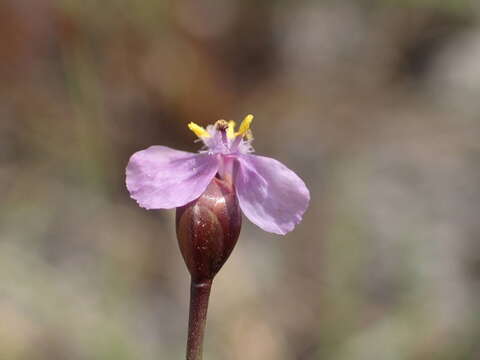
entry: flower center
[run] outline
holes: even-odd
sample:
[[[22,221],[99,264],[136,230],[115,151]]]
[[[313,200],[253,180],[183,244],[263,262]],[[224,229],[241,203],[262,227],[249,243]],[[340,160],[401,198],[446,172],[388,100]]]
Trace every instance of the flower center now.
[[[239,152],[242,153],[247,153],[253,151],[250,144],[252,137],[250,126],[253,119],[253,115],[247,115],[239,126],[238,131],[235,132],[235,123],[233,120],[227,121],[222,119],[215,122],[215,124],[207,126],[206,129],[192,122],[188,124],[189,129],[196,134],[199,139],[204,143],[209,152],[227,154]]]
[[[226,149],[229,149],[229,141],[227,137],[227,130],[229,126],[228,122],[222,119],[220,120],[218,120],[215,124],[216,129],[221,133],[221,138],[222,142]]]
[[[222,131],[226,131],[228,129],[229,125],[229,124],[226,120],[220,119],[222,120],[218,120],[215,124],[217,130]]]

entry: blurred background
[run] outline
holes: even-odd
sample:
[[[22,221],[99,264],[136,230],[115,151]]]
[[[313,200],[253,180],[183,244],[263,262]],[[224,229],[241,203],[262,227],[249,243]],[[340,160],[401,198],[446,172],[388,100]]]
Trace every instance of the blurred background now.
[[[124,169],[131,154],[156,143],[194,152],[199,146],[186,126],[190,120],[205,125],[220,118],[240,120],[248,113],[254,113],[254,146],[259,154],[277,158],[302,176],[313,194],[310,208],[296,230],[284,237],[267,234],[245,220],[239,244],[215,281],[210,307],[204,357],[209,360],[372,360],[463,360],[480,359],[480,4],[475,0],[356,0],[324,1],[183,0],[179,1],[1,0],[0,13],[0,360],[78,360],[183,359],[188,311],[189,277],[176,243],[173,211],[145,211],[130,199],[124,184]]]

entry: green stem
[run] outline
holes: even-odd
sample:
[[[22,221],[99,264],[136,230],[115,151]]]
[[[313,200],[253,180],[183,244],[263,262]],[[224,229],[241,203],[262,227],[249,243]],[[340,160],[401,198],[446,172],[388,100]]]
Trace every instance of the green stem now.
[[[212,282],[213,280],[195,281],[192,278],[191,283],[190,308],[187,347],[187,351],[186,360],[202,360],[202,350],[207,314],[208,304]]]

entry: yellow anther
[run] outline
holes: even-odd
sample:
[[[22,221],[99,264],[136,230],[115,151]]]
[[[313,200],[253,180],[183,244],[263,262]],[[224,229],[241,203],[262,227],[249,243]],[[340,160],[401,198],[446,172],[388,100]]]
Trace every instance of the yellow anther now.
[[[210,137],[210,134],[202,127],[192,122],[191,121],[188,125],[189,129],[193,132],[194,132],[196,136],[200,138],[205,137],[207,138]]]
[[[249,131],[250,127],[250,125],[253,119],[253,115],[250,114],[246,116],[242,122],[238,131],[238,132],[235,133],[236,136],[240,135],[243,136]]]
[[[228,123],[227,134],[228,138],[232,139],[235,138],[235,134],[234,130],[236,123],[235,125],[235,121],[231,120]]]

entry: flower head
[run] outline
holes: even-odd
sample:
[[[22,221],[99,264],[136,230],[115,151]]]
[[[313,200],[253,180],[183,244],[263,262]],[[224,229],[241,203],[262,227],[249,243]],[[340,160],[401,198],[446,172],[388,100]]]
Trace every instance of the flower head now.
[[[300,221],[308,206],[310,195],[303,181],[291,170],[281,163],[271,158],[254,155],[251,143],[253,139],[250,126],[254,116],[248,114],[235,132],[235,122],[222,120],[204,128],[194,123],[188,125],[204,145],[198,154],[184,152],[161,146],[152,146],[136,153],[131,157],[126,170],[126,184],[132,198],[136,200],[141,207],[148,209],[167,209],[180,207],[200,197],[215,176],[229,182],[234,186],[241,209],[248,219],[266,231],[283,235],[292,230]]]

